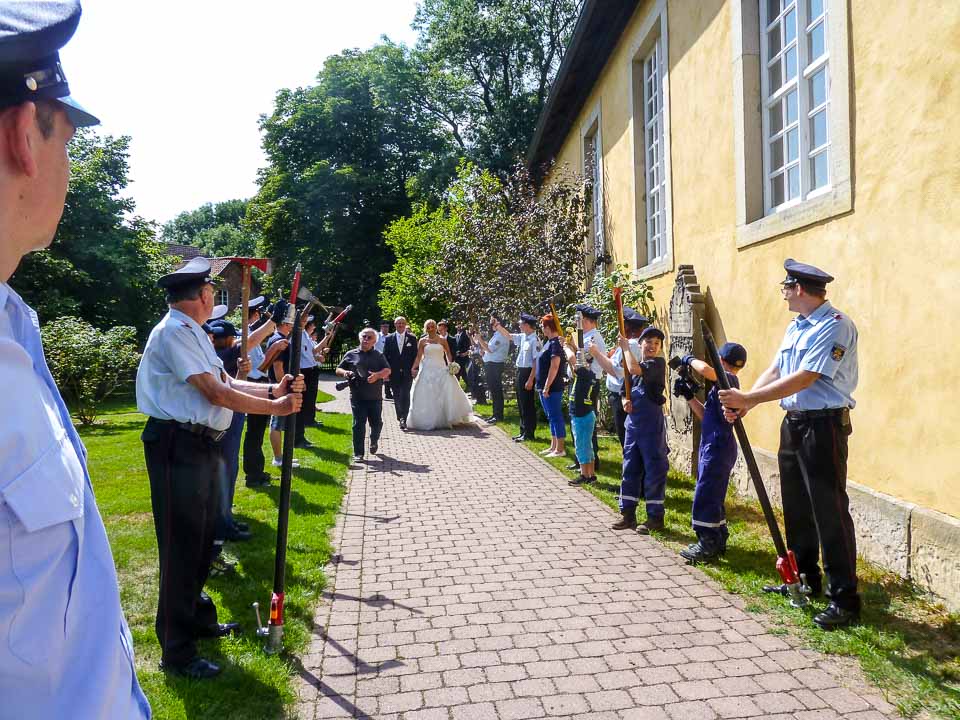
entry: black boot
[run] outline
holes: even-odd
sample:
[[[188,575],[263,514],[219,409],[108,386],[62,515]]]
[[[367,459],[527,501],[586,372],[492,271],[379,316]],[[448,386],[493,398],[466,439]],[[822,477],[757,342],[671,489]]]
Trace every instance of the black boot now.
[[[636,526],[637,531],[639,534],[648,535],[653,530],[662,531],[664,528],[664,518],[650,518],[648,517],[646,521],[638,526]]]
[[[613,530],[633,530],[637,528],[636,509],[635,508],[621,510],[621,519],[611,526]]]
[[[816,625],[825,630],[831,630],[859,622],[860,617],[860,613],[859,609],[847,609],[839,607],[835,602],[830,602],[827,608],[822,612],[816,615],[813,620]]]
[[[691,563],[695,563],[710,562],[718,558],[721,553],[720,548],[706,544],[701,540],[680,551],[680,555]]]

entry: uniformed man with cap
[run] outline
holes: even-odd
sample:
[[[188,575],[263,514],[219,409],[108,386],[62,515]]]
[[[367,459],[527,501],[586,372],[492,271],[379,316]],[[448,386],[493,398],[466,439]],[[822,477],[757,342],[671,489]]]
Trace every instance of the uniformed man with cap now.
[[[113,558],[93,492],[84,449],[44,357],[37,314],[6,284],[25,254],[49,246],[63,211],[69,173],[67,145],[76,129],[99,122],[71,99],[57,52],[73,35],[81,16],[78,2],[0,3],[0,228],[0,373],[11,389],[0,401],[0,705],[0,716],[14,718],[150,718],[150,708],[135,675],[132,639],[122,611]]]
[[[270,309],[271,314],[264,315],[268,310],[268,300],[261,295],[249,300],[248,307],[249,332],[248,339],[248,357],[251,365],[246,380],[261,384],[269,384],[268,374],[260,369],[264,359],[262,341],[272,333],[285,314],[286,303],[282,300]],[[270,419],[270,415],[251,413],[246,416],[246,429],[243,440],[243,468],[246,486],[252,488],[260,487],[270,484],[271,476],[265,472],[265,459],[262,448],[265,434]],[[265,336],[254,343],[255,336],[258,330],[264,330]]]
[[[846,488],[848,437],[851,433],[850,410],[856,405],[852,395],[858,382],[857,330],[852,320],[826,300],[826,284],[835,279],[821,269],[792,259],[785,260],[786,277],[780,289],[789,310],[799,314],[789,325],[774,361],[749,391],[720,391],[720,399],[731,419],[733,411],[748,411],[759,403],[778,400],[787,414],[782,421],[778,457],[787,546],[796,554],[799,571],[805,575],[814,595],[820,595],[822,582],[818,560],[821,553],[828,582],[826,592],[830,605],[813,619],[816,624],[829,630],[859,620],[861,600],[857,590],[855,533]],[[768,586],[765,590],[786,594],[786,586]]]
[[[518,348],[518,352],[515,363],[516,371],[515,388],[520,418],[520,433],[512,439],[517,442],[535,439],[537,420],[534,364],[541,350],[541,343],[536,332],[537,318],[527,313],[521,313],[519,317],[519,333],[510,333],[498,320],[494,325],[494,330]]]
[[[199,257],[157,281],[165,289],[170,310],[150,333],[137,374],[136,391],[138,409],[149,417],[142,434],[160,559],[160,576],[156,631],[161,648],[163,668],[195,679],[209,678],[221,672],[218,666],[196,654],[198,637],[219,637],[239,629],[236,623],[219,624],[213,603],[202,591],[213,555],[214,524],[220,507],[216,483],[223,471],[222,440],[231,423],[233,412],[288,415],[299,410],[304,380],[285,375],[279,383],[267,385],[231,379],[199,323],[211,314],[214,296],[209,260]]]
[[[612,412],[618,439],[623,448],[625,437],[625,422],[627,415],[623,405],[623,388],[624,384],[623,355],[622,349],[618,346],[608,358],[606,354],[598,353],[592,353],[595,360],[606,374],[605,381],[609,406]],[[639,337],[643,329],[649,325],[650,320],[633,309],[625,306],[623,309],[624,321],[629,347],[635,358],[639,361],[640,355]]]

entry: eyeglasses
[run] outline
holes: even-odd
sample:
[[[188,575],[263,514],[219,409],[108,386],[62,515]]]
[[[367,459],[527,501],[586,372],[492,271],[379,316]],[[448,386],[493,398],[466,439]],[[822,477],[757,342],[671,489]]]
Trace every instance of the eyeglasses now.
[[[788,292],[798,287],[798,283],[792,283],[788,284],[781,284],[780,291],[781,289],[781,294],[785,297],[790,293]]]

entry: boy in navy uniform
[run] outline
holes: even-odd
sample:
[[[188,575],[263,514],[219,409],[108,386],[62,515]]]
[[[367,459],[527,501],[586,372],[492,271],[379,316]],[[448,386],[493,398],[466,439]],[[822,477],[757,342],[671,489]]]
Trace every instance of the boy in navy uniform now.
[[[669,468],[665,421],[662,408],[665,403],[666,362],[660,355],[664,334],[660,329],[650,326],[640,334],[641,359],[639,363],[629,348],[628,339],[620,335],[619,340],[627,371],[632,376],[630,399],[624,398],[625,408],[628,414],[625,424],[625,437],[622,478],[619,505],[622,518],[612,526],[616,530],[636,529],[639,534],[648,534],[652,530],[662,530],[664,526],[664,508],[666,479]],[[636,517],[637,505],[641,497],[645,500],[647,518],[643,524],[638,525]]]
[[[719,385],[714,385],[707,395],[705,405],[695,397],[694,388],[682,377],[678,377],[674,385],[674,393],[685,398],[694,413],[702,421],[699,451],[698,472],[692,507],[692,527],[699,541],[680,551],[680,555],[692,563],[710,561],[724,553],[729,533],[726,524],[724,502],[730,475],[737,458],[737,446],[731,425],[725,418],[719,400]],[[718,350],[730,387],[739,388],[737,373],[745,366],[747,353],[741,344],[727,342]],[[682,358],[682,363],[709,381],[716,382],[717,377],[713,367],[690,354]]]

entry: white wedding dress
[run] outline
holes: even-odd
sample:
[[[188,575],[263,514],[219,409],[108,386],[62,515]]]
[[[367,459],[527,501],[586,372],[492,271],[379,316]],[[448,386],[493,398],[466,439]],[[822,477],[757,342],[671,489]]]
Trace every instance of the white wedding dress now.
[[[429,344],[425,347],[417,376],[412,386],[410,407],[406,422],[408,428],[418,430],[448,429],[455,425],[469,423],[472,412],[472,407],[468,398],[461,388],[457,378],[450,374],[445,359],[445,353],[440,344]]]

